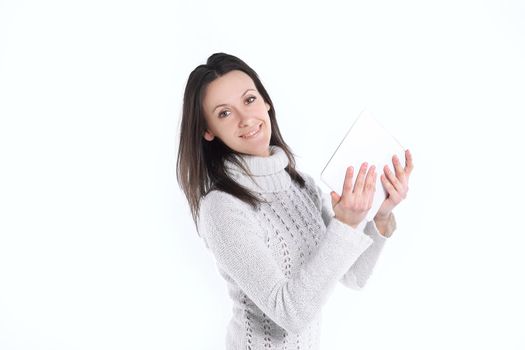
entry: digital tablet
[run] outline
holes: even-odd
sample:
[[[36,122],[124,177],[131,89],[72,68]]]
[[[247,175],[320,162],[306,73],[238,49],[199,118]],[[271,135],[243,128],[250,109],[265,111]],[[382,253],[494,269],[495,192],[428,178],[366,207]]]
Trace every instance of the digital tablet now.
[[[354,184],[360,167],[363,162],[368,162],[368,168],[372,165],[376,165],[376,189],[372,206],[366,216],[366,220],[371,222],[388,194],[382,184],[380,175],[384,173],[384,166],[388,165],[390,169],[394,172],[394,167],[392,160],[393,154],[397,155],[402,166],[405,167],[405,150],[397,140],[375,119],[370,112],[365,109],[360,114],[349,129],[329,160],[321,173],[321,181],[334,191],[341,196],[347,167],[353,166],[354,170],[353,181]]]

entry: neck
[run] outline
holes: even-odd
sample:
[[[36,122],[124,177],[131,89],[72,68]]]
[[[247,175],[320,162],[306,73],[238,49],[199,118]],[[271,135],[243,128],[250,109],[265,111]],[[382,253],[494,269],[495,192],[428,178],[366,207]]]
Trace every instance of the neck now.
[[[289,163],[288,157],[282,148],[272,145],[269,148],[268,156],[244,155],[238,156],[238,159],[245,164],[251,175],[246,173],[237,165],[229,161],[225,161],[225,167],[228,172],[236,182],[250,190],[261,193],[270,192],[275,192],[283,190],[289,187],[291,181],[290,177],[285,168]]]

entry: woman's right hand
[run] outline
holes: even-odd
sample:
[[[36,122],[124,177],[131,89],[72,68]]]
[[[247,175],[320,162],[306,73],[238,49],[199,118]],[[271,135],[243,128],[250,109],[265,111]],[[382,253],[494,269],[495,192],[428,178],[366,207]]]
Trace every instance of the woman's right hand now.
[[[363,220],[370,209],[372,205],[375,192],[376,176],[374,164],[367,173],[367,164],[365,161],[361,166],[354,185],[353,182],[353,167],[348,167],[346,173],[344,182],[342,195],[340,196],[334,191],[331,192],[332,205],[336,218],[342,222],[354,228]]]

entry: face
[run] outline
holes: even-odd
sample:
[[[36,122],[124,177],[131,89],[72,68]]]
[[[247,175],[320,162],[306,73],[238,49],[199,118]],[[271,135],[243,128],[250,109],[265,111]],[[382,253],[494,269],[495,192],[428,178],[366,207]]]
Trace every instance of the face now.
[[[231,149],[244,154],[260,156],[268,156],[271,133],[271,124],[268,112],[271,107],[258,92],[252,79],[242,71],[235,70],[227,73],[211,82],[206,89],[203,102],[204,113],[208,127],[203,136],[205,140],[210,141],[217,137]]]

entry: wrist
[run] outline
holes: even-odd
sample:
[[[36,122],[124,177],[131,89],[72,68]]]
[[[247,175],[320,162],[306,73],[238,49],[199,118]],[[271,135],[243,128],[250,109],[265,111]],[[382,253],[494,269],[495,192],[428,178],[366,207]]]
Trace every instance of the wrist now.
[[[332,218],[337,220],[342,223],[348,226],[349,226],[354,229],[358,229],[357,228],[359,224],[352,224],[341,219],[334,215],[333,214]]]
[[[395,224],[392,213],[391,212],[385,216],[380,215],[376,215],[374,218],[374,222],[379,234],[387,238],[390,237],[395,229]]]
[[[392,214],[392,212],[390,212],[386,214],[379,214],[379,213],[375,215],[374,220],[374,221],[379,222],[387,222],[390,218]]]

